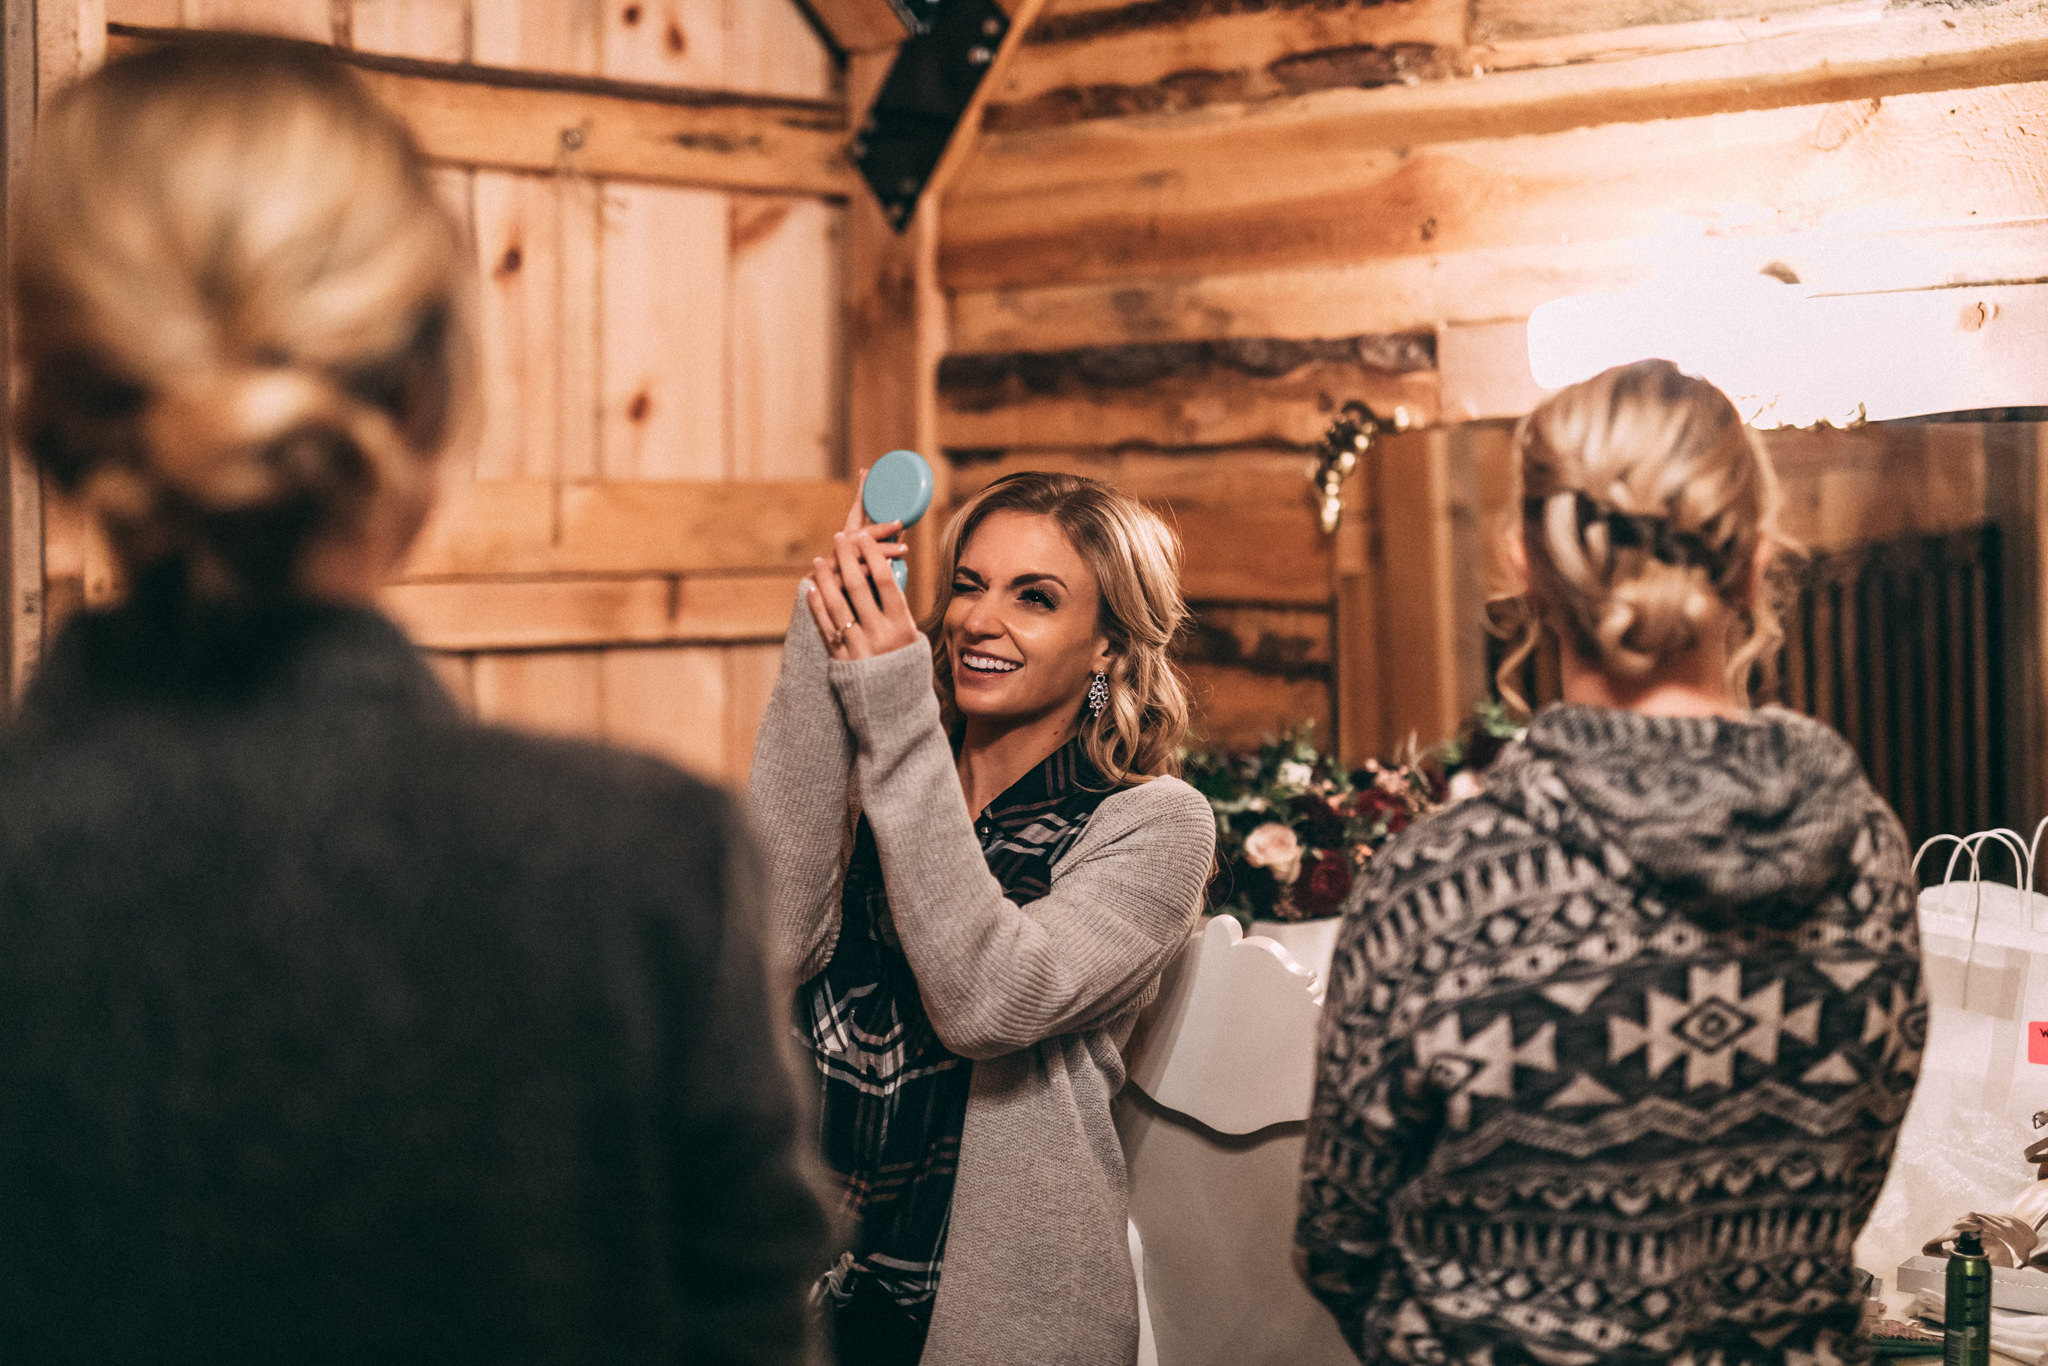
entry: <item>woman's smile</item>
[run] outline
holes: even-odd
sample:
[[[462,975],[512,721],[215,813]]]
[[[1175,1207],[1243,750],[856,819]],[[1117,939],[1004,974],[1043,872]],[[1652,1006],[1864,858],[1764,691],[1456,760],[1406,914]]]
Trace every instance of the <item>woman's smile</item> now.
[[[967,650],[961,656],[962,671],[978,675],[996,675],[1012,673],[1022,667],[1021,661],[1007,659],[975,650]]]

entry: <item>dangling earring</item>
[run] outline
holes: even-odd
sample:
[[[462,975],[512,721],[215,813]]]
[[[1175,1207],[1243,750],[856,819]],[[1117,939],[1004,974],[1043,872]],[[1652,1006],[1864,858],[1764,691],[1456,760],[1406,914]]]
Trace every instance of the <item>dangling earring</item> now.
[[[1091,716],[1099,716],[1107,702],[1109,694],[1109,688],[1106,674],[1102,672],[1095,672],[1092,677],[1086,696],[1085,705]]]

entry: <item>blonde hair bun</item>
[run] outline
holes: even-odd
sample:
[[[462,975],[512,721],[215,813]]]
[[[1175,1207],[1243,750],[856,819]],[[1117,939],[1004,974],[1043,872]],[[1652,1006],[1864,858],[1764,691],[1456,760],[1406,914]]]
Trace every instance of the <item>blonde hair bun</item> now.
[[[1722,634],[1736,696],[1747,699],[1751,670],[1783,641],[1782,626],[1756,571],[1787,545],[1778,530],[1779,490],[1767,453],[1723,392],[1665,360],[1649,360],[1613,369],[1552,395],[1519,424],[1515,443],[1529,584],[1524,616],[1528,628],[1498,674],[1504,695],[1518,700],[1509,680],[1545,628],[1609,676],[1634,681]]]
[[[362,457],[363,469],[352,472],[385,484],[409,482],[410,464],[391,418],[345,396],[323,377],[301,370],[241,368],[165,382],[144,421],[146,444],[165,483],[205,512],[224,512],[282,503],[316,492],[333,481],[351,482],[332,460],[309,464],[311,449],[333,440]]]
[[[25,445],[57,482],[96,514],[130,571],[163,564],[184,568],[188,584],[224,596],[289,590],[302,549],[317,537],[358,532],[379,516],[407,526],[425,505],[428,465],[468,414],[473,371],[467,243],[438,198],[411,135],[336,62],[305,48],[239,34],[188,38],[117,60],[59,97],[44,121],[24,187],[11,278],[27,379],[17,425]]]

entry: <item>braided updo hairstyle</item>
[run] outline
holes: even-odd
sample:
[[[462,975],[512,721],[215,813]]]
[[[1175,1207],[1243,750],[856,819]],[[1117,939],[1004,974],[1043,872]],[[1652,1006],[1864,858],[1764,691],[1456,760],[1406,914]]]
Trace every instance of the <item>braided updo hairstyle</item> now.
[[[1758,566],[1790,547],[1778,530],[1780,494],[1768,454],[1721,390],[1661,359],[1613,368],[1551,396],[1524,419],[1515,436],[1521,531],[1528,564],[1528,593],[1521,603],[1522,635],[1497,674],[1503,695],[1521,702],[1510,680],[1546,629],[1611,678],[1634,681],[1722,632],[1733,695],[1746,705],[1753,667],[1772,659],[1784,636],[1768,584],[1757,582]]]
[[[467,412],[472,371],[465,239],[435,195],[423,159],[406,130],[339,65],[303,48],[232,34],[172,44],[115,61],[61,96],[43,122],[21,199],[11,280],[26,380],[18,415],[19,436],[45,472],[96,516],[129,573],[171,579],[196,598],[233,600],[292,594],[305,550],[323,537],[385,531],[402,547],[430,504],[430,464]]]

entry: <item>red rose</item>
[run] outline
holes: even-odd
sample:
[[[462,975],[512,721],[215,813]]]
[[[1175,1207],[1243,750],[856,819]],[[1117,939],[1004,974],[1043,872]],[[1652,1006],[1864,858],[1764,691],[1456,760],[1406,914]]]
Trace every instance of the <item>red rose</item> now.
[[[1301,913],[1308,917],[1325,916],[1337,914],[1352,887],[1353,875],[1348,859],[1334,851],[1319,851],[1313,855],[1313,862],[1305,864],[1302,874],[1294,889],[1294,900]]]

